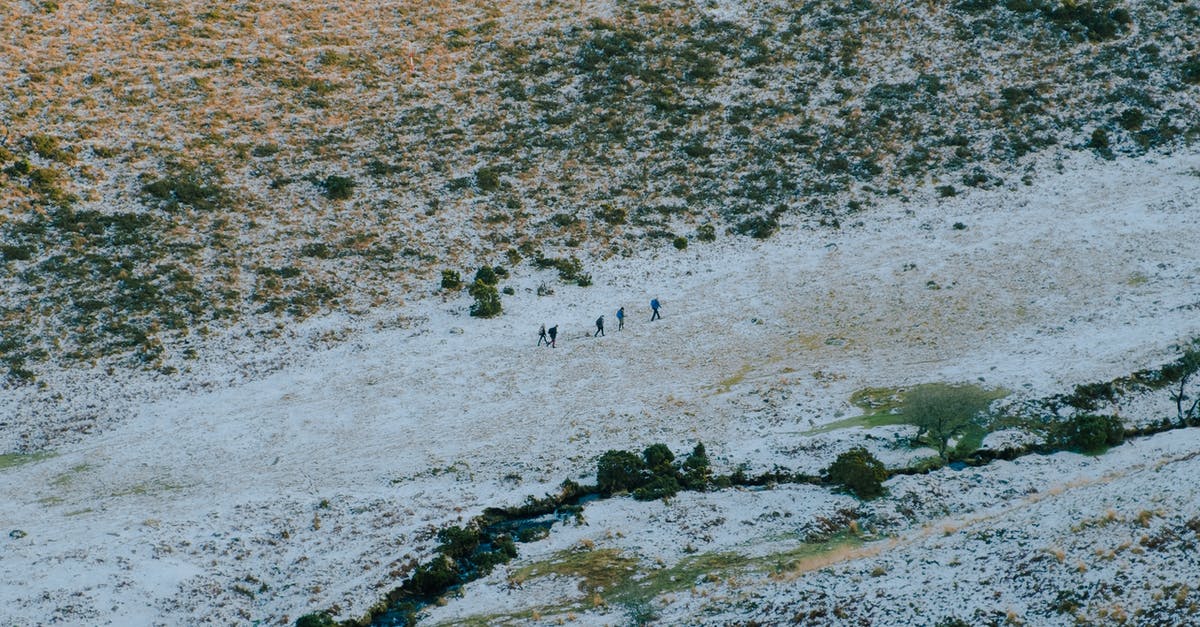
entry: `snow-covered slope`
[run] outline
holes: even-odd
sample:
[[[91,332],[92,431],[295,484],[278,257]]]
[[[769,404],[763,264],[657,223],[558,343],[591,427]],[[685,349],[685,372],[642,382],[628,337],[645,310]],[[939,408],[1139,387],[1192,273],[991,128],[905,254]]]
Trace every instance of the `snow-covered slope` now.
[[[283,622],[315,609],[335,607],[342,618],[358,616],[398,583],[408,561],[429,556],[437,527],[550,491],[565,478],[590,480],[598,453],[664,442],[677,451],[703,440],[720,471],[738,464],[817,471],[864,433],[848,430],[811,438],[800,434],[855,410],[846,400],[855,389],[936,381],[981,381],[1034,397],[1166,362],[1173,342],[1198,335],[1200,156],[1185,154],[1109,162],[1080,157],[1038,182],[946,199],[925,196],[872,209],[839,230],[788,229],[766,242],[729,238],[679,251],[667,246],[594,265],[592,287],[558,285],[550,273],[516,270],[502,318],[484,321],[467,316],[468,297],[431,294],[369,317],[327,316],[283,337],[273,372],[163,395],[152,377],[121,372],[93,377],[93,397],[124,398],[102,431],[0,471],[0,622],[98,624]],[[882,622],[936,617],[911,608],[935,596],[912,584],[919,570],[942,596],[976,599],[948,609],[1025,612],[1045,596],[1001,564],[1032,559],[1048,545],[1089,564],[1088,577],[1138,587],[1165,572],[1184,575],[1192,562],[1118,558],[1097,565],[1084,554],[1111,548],[1142,510],[1154,512],[1150,525],[1196,514],[1196,496],[1180,478],[1195,474],[1196,434],[1185,430],[1120,448],[1096,461],[1071,455],[894,481],[880,511],[905,501],[946,502],[943,512],[921,509],[912,522],[964,526],[964,533],[901,533],[895,545],[871,546],[866,561],[850,557],[832,570],[718,584],[715,601],[703,587],[655,606],[665,622],[779,620],[811,590],[841,600],[848,585],[865,599],[853,614]],[[606,502],[587,513],[594,544],[616,530],[642,559],[677,559],[681,532],[663,531],[662,518],[689,507],[729,512],[714,535],[724,547],[750,554],[770,553],[753,512],[789,508],[788,526],[802,528],[853,500],[807,486],[757,493],[686,494],[671,504]],[[437,612],[461,617],[503,601],[476,602],[485,581]],[[1070,526],[1110,509],[1116,512],[1111,534],[1073,533]],[[537,327],[559,324],[558,348],[535,348]],[[574,540],[568,527],[542,545],[526,545],[533,556]],[[664,301],[662,321],[648,322],[651,297]],[[608,335],[592,339],[592,320],[605,313]],[[343,339],[331,349],[313,347],[324,333]],[[613,314],[622,305],[629,315],[619,332]],[[617,621],[612,607],[593,616],[598,622]],[[1138,594],[1128,604],[1149,608],[1149,595]],[[553,296],[535,294],[542,282],[555,286]],[[977,480],[985,490],[954,493]],[[987,563],[983,549],[1009,560]],[[889,463],[918,454],[896,450]]]

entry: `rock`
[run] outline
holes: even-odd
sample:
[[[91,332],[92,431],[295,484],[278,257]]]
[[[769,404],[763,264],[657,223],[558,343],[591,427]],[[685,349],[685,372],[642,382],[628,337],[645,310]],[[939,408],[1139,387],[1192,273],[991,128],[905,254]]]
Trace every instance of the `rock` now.
[[[23,538],[27,536],[27,533],[24,531],[19,529],[15,529],[9,532],[9,536],[11,539],[18,540]]]

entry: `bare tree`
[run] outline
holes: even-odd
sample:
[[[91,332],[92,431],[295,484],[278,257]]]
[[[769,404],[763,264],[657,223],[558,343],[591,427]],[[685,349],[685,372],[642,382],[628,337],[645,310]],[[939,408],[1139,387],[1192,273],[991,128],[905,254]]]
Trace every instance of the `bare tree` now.
[[[1193,395],[1188,395],[1188,385],[1192,378],[1200,369],[1200,348],[1194,344],[1184,350],[1180,359],[1166,366],[1162,370],[1163,376],[1169,381],[1173,381],[1170,396],[1176,402],[1178,422],[1182,425],[1197,419],[1197,411],[1200,406],[1200,392]],[[1189,399],[1191,403],[1187,405]]]

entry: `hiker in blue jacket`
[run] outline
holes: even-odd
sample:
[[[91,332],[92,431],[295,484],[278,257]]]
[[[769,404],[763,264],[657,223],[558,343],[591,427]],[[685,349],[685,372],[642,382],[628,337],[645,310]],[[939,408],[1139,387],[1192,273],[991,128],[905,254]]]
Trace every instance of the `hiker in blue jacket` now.
[[[624,318],[625,318],[624,309],[625,308],[621,307],[616,311],[616,317],[618,321],[618,330],[623,330]]]
[[[650,305],[653,311],[651,321],[662,318],[659,312],[660,308],[660,304],[657,298],[655,298],[650,301]]]

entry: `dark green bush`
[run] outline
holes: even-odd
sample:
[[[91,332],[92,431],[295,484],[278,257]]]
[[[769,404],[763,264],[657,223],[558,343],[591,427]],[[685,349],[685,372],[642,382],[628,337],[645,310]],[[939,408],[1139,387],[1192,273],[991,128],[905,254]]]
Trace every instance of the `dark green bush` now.
[[[683,462],[681,472],[683,486],[690,489],[703,489],[711,481],[711,473],[710,462],[703,443],[697,443],[693,450]]]
[[[627,212],[623,209],[614,207],[608,204],[604,204],[593,213],[597,218],[611,225],[617,225],[625,223],[627,216]]]
[[[644,461],[632,452],[613,450],[609,450],[600,457],[597,464],[597,485],[601,491],[609,494],[622,491],[631,491],[647,483],[649,478]]]
[[[1103,127],[1094,129],[1086,146],[1096,150],[1102,156],[1106,158],[1112,158],[1112,152],[1110,146],[1110,141],[1108,133]]]
[[[734,232],[741,235],[748,235],[757,239],[767,239],[778,229],[779,225],[776,219],[772,216],[754,216],[737,223],[733,228]]]
[[[1137,108],[1128,108],[1123,111],[1118,120],[1121,127],[1128,131],[1140,130],[1145,120],[1145,114]]]
[[[573,281],[578,280],[582,271],[582,264],[577,257],[563,258],[545,258],[539,252],[532,262],[536,267],[542,269],[552,268],[557,269],[560,279],[564,281]],[[590,276],[588,282],[590,285]]]
[[[498,283],[499,277],[492,267],[485,265],[478,269],[475,275],[475,281],[480,281],[488,285],[494,286]]]
[[[453,560],[443,555],[438,555],[428,562],[419,566],[414,572],[406,587],[420,594],[440,594],[450,586],[458,582],[459,577]]]
[[[498,171],[489,167],[483,167],[476,171],[475,176],[476,185],[483,191],[494,191],[500,187],[500,180]]]
[[[882,482],[887,478],[886,466],[863,447],[856,447],[839,455],[835,461],[826,471],[829,480],[842,486],[860,499],[871,499],[883,494]]]
[[[27,260],[31,259],[31,251],[28,247],[22,246],[4,245],[0,247],[0,256],[5,260]]]
[[[686,249],[688,245],[688,241],[686,237],[682,236],[676,236],[672,241],[674,247],[680,250]]]
[[[680,489],[680,485],[675,477],[667,475],[656,475],[646,483],[633,491],[632,496],[637,500],[654,500],[672,497],[677,494]]]
[[[477,279],[469,289],[470,295],[476,299],[470,308],[470,315],[474,317],[487,318],[495,317],[503,312],[499,292],[495,287]]]
[[[328,244],[321,242],[314,242],[302,245],[300,252],[301,256],[308,257],[313,257],[321,259],[328,259],[334,255]]]
[[[333,619],[327,612],[318,612],[305,615],[296,620],[295,627],[335,627],[337,623]]]
[[[697,239],[701,241],[708,242],[714,241],[716,237],[715,227],[711,224],[704,224],[697,227]]]
[[[459,273],[455,270],[449,269],[442,270],[441,279],[441,286],[443,289],[454,290],[459,290],[462,286],[462,281]]]
[[[1107,447],[1119,444],[1124,441],[1124,427],[1120,418],[1112,415],[1077,414],[1061,425],[1058,437],[1060,445],[1084,453],[1092,453],[1099,452]]]
[[[478,530],[473,528],[465,528],[457,526],[450,526],[438,531],[437,537],[441,545],[438,550],[446,556],[456,559],[463,559],[473,554],[480,544],[480,534]]]
[[[206,174],[192,168],[181,168],[171,175],[154,181],[143,186],[142,191],[151,198],[158,201],[160,206],[167,210],[173,210],[182,205],[205,211],[215,209],[225,196],[225,191],[208,179],[218,178],[214,172]]]
[[[1118,392],[1112,382],[1100,382],[1098,383],[1080,384],[1075,387],[1073,393],[1066,397],[1065,401],[1068,405],[1080,409],[1092,411],[1099,409],[1099,402],[1110,403],[1115,401]]]
[[[1181,65],[1181,78],[1185,83],[1194,84],[1200,84],[1200,55],[1194,55]]]
[[[673,471],[671,465],[675,458],[674,455],[665,444],[657,443],[646,448],[643,452],[643,459],[648,469],[655,474],[669,474]]]
[[[328,175],[320,184],[324,194],[329,200],[346,200],[352,197],[356,183],[352,178],[335,175]]]

